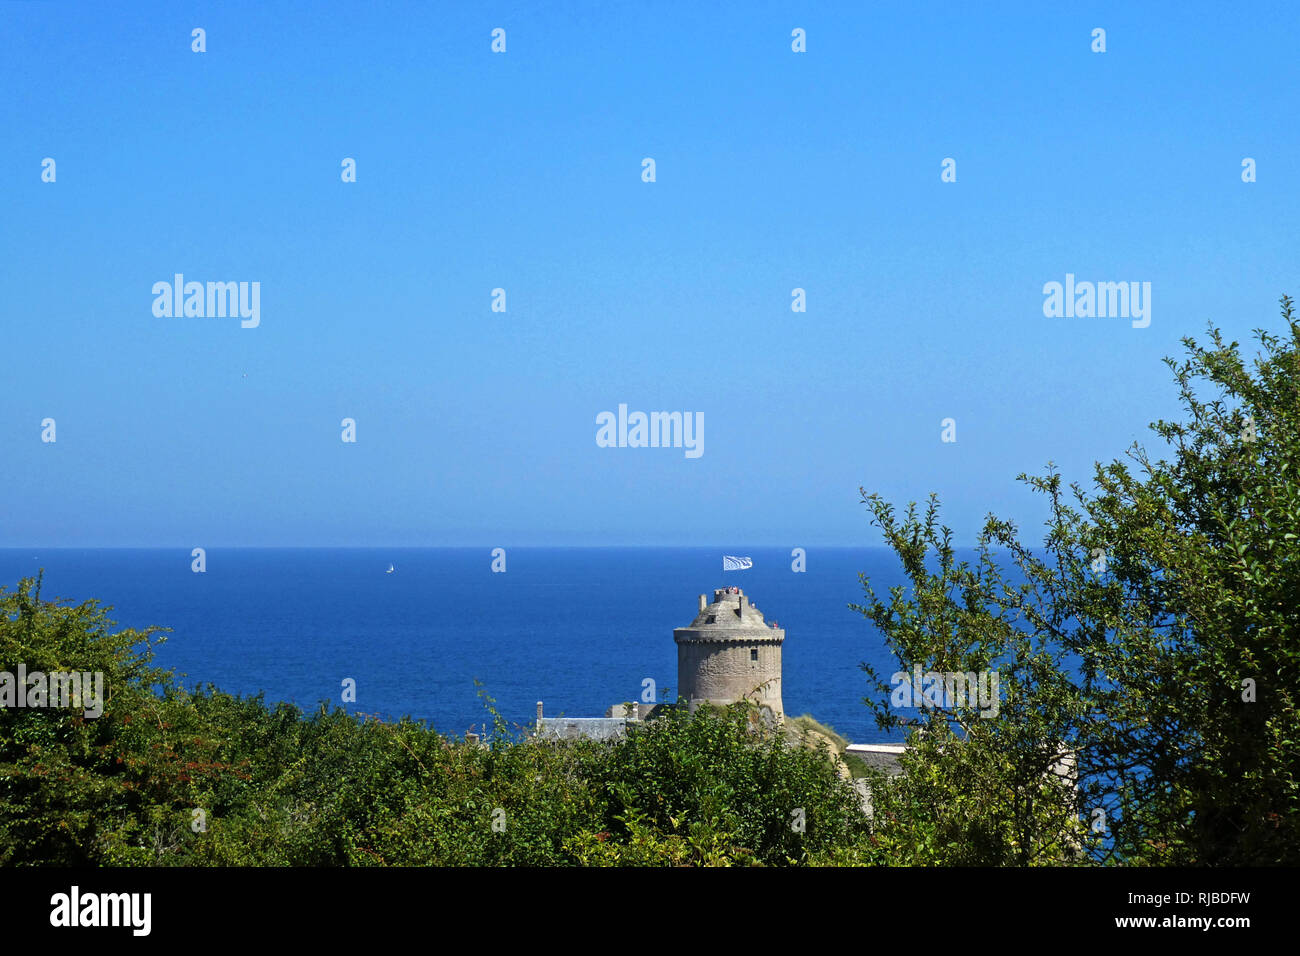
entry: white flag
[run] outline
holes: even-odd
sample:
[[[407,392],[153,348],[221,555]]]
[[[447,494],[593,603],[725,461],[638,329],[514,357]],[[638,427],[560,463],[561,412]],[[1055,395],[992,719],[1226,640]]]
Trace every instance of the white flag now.
[[[747,557],[723,556],[723,570],[741,570],[753,567],[751,558]]]

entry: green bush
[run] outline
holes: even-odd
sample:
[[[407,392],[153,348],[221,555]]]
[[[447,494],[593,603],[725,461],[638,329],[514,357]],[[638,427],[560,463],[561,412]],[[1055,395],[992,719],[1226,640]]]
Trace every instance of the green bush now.
[[[819,754],[787,745],[742,705],[693,715],[674,708],[615,742],[549,742],[507,732],[499,717],[490,747],[449,739],[410,719],[389,723],[322,708],[307,717],[291,706],[229,695],[209,686],[188,692],[152,663],[157,631],[113,631],[106,610],[93,601],[73,607],[40,600],[38,580],[26,579],[13,592],[0,588],[0,670],[102,671],[109,702],[97,720],[68,709],[0,709],[0,863],[118,865],[786,865],[865,836],[865,824],[854,795]]]
[[[1300,537],[1300,330],[1290,298],[1282,298],[1283,334],[1256,330],[1260,353],[1251,359],[1211,327],[1207,347],[1186,337],[1184,360],[1168,359],[1186,417],[1150,426],[1166,445],[1156,455],[1134,445],[1128,459],[1095,466],[1092,488],[1064,486],[1057,472],[1022,480],[1043,496],[1050,511],[1042,546],[1024,545],[1014,524],[989,516],[973,561],[959,561],[935,500],[901,514],[876,495],[863,494],[875,521],[900,560],[909,583],[878,597],[865,579],[868,601],[859,609],[883,632],[903,671],[999,671],[1004,700],[995,719],[982,719],[970,706],[928,710],[915,721],[902,776],[876,794],[876,838],[896,862],[985,865],[1080,862],[1197,865],[1271,865],[1300,863]],[[903,727],[882,674],[873,673],[879,695],[873,703],[881,727]],[[1078,786],[1055,770],[1066,752],[1076,761]]]

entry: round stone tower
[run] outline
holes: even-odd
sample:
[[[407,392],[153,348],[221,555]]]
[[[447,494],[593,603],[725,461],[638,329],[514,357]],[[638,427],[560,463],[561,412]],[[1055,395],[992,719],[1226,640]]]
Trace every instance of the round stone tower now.
[[[699,595],[699,612],[690,626],[673,630],[678,650],[678,690],[693,712],[704,701],[723,706],[744,699],[753,701],[779,719],[783,713],[781,690],[783,630],[767,624],[762,613],[755,608],[739,588],[721,588],[714,591],[712,603],[707,603],[705,595]]]

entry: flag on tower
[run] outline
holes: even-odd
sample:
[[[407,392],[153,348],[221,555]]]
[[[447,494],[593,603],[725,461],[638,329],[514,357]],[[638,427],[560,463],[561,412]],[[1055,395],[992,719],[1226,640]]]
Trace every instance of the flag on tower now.
[[[752,567],[752,560],[748,557],[723,556],[723,571],[748,569]]]

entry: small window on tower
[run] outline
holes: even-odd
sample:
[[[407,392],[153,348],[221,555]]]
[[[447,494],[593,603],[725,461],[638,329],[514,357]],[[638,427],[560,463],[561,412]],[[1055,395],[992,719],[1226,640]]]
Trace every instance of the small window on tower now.
[[[758,649],[751,649],[751,661],[758,661]]]

